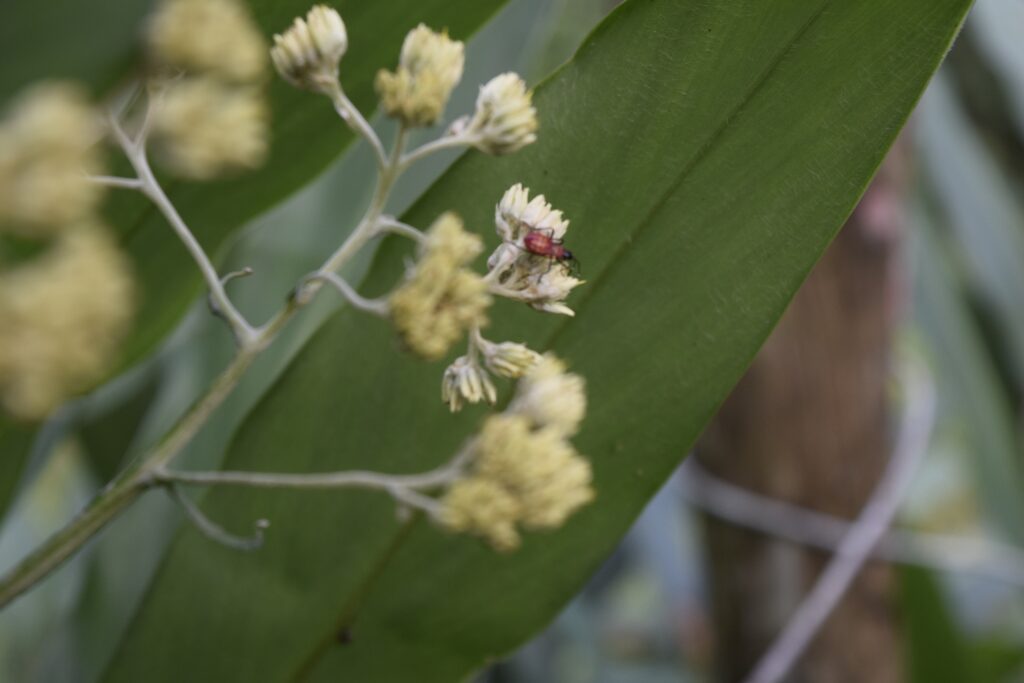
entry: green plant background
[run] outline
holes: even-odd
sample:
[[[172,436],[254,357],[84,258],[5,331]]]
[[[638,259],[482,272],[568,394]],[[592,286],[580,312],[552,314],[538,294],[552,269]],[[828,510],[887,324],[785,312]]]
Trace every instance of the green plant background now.
[[[277,680],[302,672],[323,680],[453,680],[505,654],[549,622],[607,554],[679,461],[771,328],[807,271],[847,215],[937,65],[967,9],[967,2],[782,2],[778,3],[630,0],[592,34],[574,60],[538,87],[542,142],[517,156],[496,160],[470,154],[456,163],[405,216],[418,225],[453,207],[488,238],[493,204],[508,185],[520,180],[546,195],[573,220],[568,242],[581,258],[588,283],[571,302],[580,314],[569,322],[506,305],[496,310],[492,335],[553,347],[588,378],[591,410],[578,446],[593,460],[601,499],[558,534],[536,536],[513,558],[497,557],[472,540],[446,536],[421,522],[400,526],[388,501],[369,495],[216,492],[204,497],[204,509],[237,530],[261,516],[274,520],[267,546],[257,555],[239,555],[213,546],[188,528],[175,533],[176,512],[153,500],[118,522],[92,552],[91,564],[75,563],[79,586],[63,608],[61,656],[109,680],[175,680],[185,660],[197,681],[242,675]],[[441,365],[424,365],[399,355],[385,326],[325,302],[298,322],[186,456],[191,465],[241,468],[305,471],[367,466],[392,471],[418,470],[440,462],[480,420],[480,410],[451,418],[436,399]],[[322,103],[276,84],[273,91],[282,135],[271,170],[221,186],[182,191],[182,208],[211,249],[224,245],[225,264],[262,260],[263,286],[239,285],[240,303],[256,318],[277,306],[279,293],[352,223],[366,180],[337,191],[367,166],[357,148],[285,204],[263,211],[322,171],[348,142]],[[226,335],[196,307],[154,359],[81,405],[68,423],[46,426],[53,433],[79,432],[91,468],[104,475],[158,434],[226,357]],[[126,364],[150,352],[199,292],[187,261],[166,257],[157,220],[128,235],[153,294]],[[402,35],[420,17],[376,3],[341,3],[352,36],[351,87],[365,106],[373,70],[392,62]],[[535,21],[543,3],[512,2],[470,54],[502,53],[475,83],[513,64],[528,67],[528,50],[548,65],[565,55],[554,30],[525,47],[507,27]],[[500,3],[412,3],[434,23],[464,34],[491,15]],[[403,246],[389,243],[346,275],[379,292],[400,270]],[[137,24],[124,20],[119,51],[106,43],[87,66],[74,59],[79,74],[114,73],[127,62]],[[289,2],[255,6],[265,28],[281,27],[299,11]],[[396,209],[404,208],[442,169],[447,159],[415,176],[400,190]],[[140,208],[123,198],[110,209],[120,226]],[[1016,490],[996,473],[1004,489],[1002,518],[1012,514]],[[138,576],[118,567],[130,547],[140,555]],[[932,606],[942,597],[920,588],[907,598]],[[359,33],[381,37],[356,57]],[[244,221],[259,214],[237,244],[228,241]],[[350,629],[353,642],[338,646],[336,634]],[[175,371],[184,364],[196,371],[185,379]],[[460,106],[473,100],[470,80]],[[5,72],[0,85],[20,82]],[[14,3],[3,11],[33,11]],[[37,471],[47,460],[37,447]],[[1000,432],[983,426],[980,439]]]

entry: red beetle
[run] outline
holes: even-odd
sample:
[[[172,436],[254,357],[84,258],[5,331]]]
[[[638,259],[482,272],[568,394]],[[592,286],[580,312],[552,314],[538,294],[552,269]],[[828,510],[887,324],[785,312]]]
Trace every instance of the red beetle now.
[[[559,262],[566,268],[568,273],[574,275],[579,272],[579,265],[571,251],[564,247],[562,240],[553,238],[553,232],[549,229],[537,229],[531,228],[523,238],[523,244],[526,251],[532,254],[549,258],[553,262]]]

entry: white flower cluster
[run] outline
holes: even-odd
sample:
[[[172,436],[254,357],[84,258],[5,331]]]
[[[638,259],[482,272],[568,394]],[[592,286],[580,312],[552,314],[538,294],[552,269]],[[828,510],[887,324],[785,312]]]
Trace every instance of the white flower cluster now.
[[[282,77],[295,86],[323,92],[338,84],[338,66],[348,47],[348,38],[345,25],[338,12],[324,5],[316,5],[307,14],[306,18],[296,18],[290,28],[283,33],[275,35],[271,56],[275,67]]]

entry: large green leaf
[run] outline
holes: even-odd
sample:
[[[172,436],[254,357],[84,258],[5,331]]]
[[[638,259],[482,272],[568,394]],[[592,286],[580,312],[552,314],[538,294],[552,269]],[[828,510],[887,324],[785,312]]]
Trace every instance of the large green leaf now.
[[[108,673],[108,680],[174,680],[187,662],[191,680],[290,680],[308,674],[320,680],[453,681],[514,647],[553,617],[610,549],[679,461],[774,325],[793,293],[853,206],[950,42],[970,3],[966,0],[807,2],[631,0],[614,13],[588,40],[574,61],[536,91],[543,141],[517,156],[496,160],[472,154],[460,161],[407,217],[419,225],[452,207],[483,230],[502,190],[519,180],[544,193],[575,222],[568,238],[590,282],[574,300],[575,320],[541,316],[522,307],[500,306],[491,337],[523,339],[555,350],[587,377],[591,407],[577,444],[593,461],[599,500],[557,533],[531,537],[517,554],[501,557],[472,539],[448,536],[420,521],[398,522],[391,502],[371,493],[213,492],[205,501],[206,512],[238,529],[265,515],[275,522],[266,546],[256,555],[232,553],[187,530],[179,536]],[[449,417],[437,398],[440,369],[399,355],[386,326],[343,309],[321,330],[248,420],[226,459],[229,468],[306,471],[369,467],[393,472],[423,470],[446,459],[479,420],[480,411]],[[401,247],[388,246],[379,256],[367,290],[380,291],[401,272]]]

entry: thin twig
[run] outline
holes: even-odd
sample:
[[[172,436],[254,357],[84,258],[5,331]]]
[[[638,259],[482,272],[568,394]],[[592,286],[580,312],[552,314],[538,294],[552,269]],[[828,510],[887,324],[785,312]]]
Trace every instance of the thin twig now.
[[[143,184],[141,180],[137,178],[130,178],[111,176],[89,176],[89,180],[95,183],[113,188],[122,189],[141,190]]]
[[[387,317],[389,310],[387,301],[379,299],[367,299],[356,292],[348,282],[335,273],[322,271],[307,276],[299,286],[300,290],[308,283],[319,281],[328,283],[340,293],[348,303],[359,310],[381,317]]]
[[[408,238],[418,243],[423,244],[427,238],[423,232],[413,226],[409,225],[389,216],[383,216],[378,220],[376,233],[390,233]]]
[[[681,469],[678,480],[686,500],[705,513],[743,527],[794,543],[827,551],[835,551],[852,525],[849,521],[755,493],[714,476],[700,465],[695,458],[690,458]],[[967,575],[1017,586],[1024,586],[1024,552],[1014,546],[979,537],[930,533],[893,529],[886,532],[871,554],[872,558],[927,568],[933,570]]]
[[[469,147],[479,141],[479,137],[464,135],[449,135],[424,144],[404,155],[399,162],[399,169],[404,170],[417,161],[435,153],[446,149],[461,148]]]
[[[326,92],[340,118],[355,132],[366,140],[371,146],[374,151],[379,171],[383,172],[389,165],[389,158],[379,137],[365,118],[345,94],[339,83],[334,83]]]
[[[218,543],[237,550],[248,551],[253,551],[263,546],[264,536],[264,531],[269,525],[268,520],[262,519],[256,521],[254,534],[249,537],[238,536],[227,531],[207,517],[191,499],[180,491],[179,487],[172,484],[166,487],[169,494],[181,507],[186,516],[201,533]]]
[[[926,451],[935,420],[936,398],[933,386],[925,368],[908,367],[904,386],[906,408],[889,464],[866,505],[839,545],[834,556],[781,632],[746,679],[746,683],[775,683],[786,676],[838,603],[888,528],[899,507],[904,493]]]
[[[214,471],[196,472],[161,470],[153,473],[153,479],[159,483],[175,483],[206,486],[221,485],[258,488],[309,489],[367,488],[387,491],[394,488],[417,489],[430,489],[446,485],[455,479],[458,471],[447,465],[438,469],[419,474],[398,475],[359,470],[315,473],[281,473],[234,471]]]
[[[149,164],[143,139],[138,143],[130,139],[114,115],[109,118],[111,131],[138,175],[140,185],[138,189],[158,208],[189,253],[203,275],[216,311],[228,322],[240,347],[255,343],[256,331],[235,307],[227,295],[217,270],[203,248],[176,209],[157,180]]]

